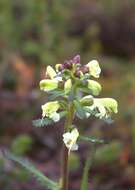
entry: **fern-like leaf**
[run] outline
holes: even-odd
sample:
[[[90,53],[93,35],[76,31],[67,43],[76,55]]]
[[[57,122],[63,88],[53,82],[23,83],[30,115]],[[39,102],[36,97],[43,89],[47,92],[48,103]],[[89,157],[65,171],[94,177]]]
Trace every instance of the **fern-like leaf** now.
[[[102,139],[99,139],[94,137],[90,137],[80,136],[79,139],[85,141],[92,143],[99,144],[107,144],[108,142]]]
[[[33,126],[38,127],[42,127],[54,124],[54,121],[52,119],[48,118],[43,118],[41,119],[33,120],[32,123]],[[66,111],[63,111],[59,113],[60,115],[60,119],[64,117],[66,115]]]
[[[38,127],[42,127],[50,125],[54,123],[55,122],[51,119],[47,118],[43,119],[44,118],[41,119],[33,120],[32,123],[33,126]]]
[[[57,183],[51,180],[47,177],[41,172],[37,169],[36,169],[31,162],[26,159],[24,159],[15,155],[8,151],[4,151],[4,156],[8,159],[16,162],[20,164],[21,165],[31,173],[41,184],[49,189],[54,190],[59,190],[59,187]]]

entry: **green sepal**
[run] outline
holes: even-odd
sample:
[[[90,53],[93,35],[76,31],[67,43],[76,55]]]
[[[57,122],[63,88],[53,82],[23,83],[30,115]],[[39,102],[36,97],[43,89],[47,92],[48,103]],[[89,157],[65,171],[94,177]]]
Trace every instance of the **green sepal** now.
[[[84,111],[83,107],[79,101],[75,100],[74,99],[74,103],[76,111],[76,115],[81,119],[86,118],[85,109]]]
[[[86,96],[84,96],[80,101],[81,105],[84,106],[91,106],[93,103],[93,97],[90,95]]]

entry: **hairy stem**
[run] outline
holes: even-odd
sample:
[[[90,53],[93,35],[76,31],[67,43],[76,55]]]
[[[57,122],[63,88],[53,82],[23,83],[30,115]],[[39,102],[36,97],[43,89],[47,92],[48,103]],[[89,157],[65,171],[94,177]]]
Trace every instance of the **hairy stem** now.
[[[68,186],[69,170],[68,161],[69,157],[68,150],[64,143],[63,144],[62,157],[62,161],[61,176],[62,181],[61,184],[61,190],[68,190]],[[70,127],[71,127],[73,118],[74,116],[74,108],[72,103],[70,104],[69,105],[68,114],[65,122],[64,129],[64,133],[68,132]]]

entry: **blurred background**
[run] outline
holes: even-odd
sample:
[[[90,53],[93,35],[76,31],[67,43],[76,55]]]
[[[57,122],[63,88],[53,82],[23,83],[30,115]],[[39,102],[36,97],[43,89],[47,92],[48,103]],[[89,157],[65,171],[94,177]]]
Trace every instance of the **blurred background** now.
[[[39,90],[39,80],[44,77],[46,65],[54,65],[58,63],[63,63],[64,59],[69,59],[77,54],[81,54],[81,63],[85,64],[93,59],[97,59],[100,63],[102,70],[101,78],[99,80],[103,87],[101,97],[112,97],[117,99],[119,103],[119,112],[114,118],[115,122],[109,125],[99,120],[92,119],[82,122],[76,120],[75,123],[83,133],[88,135],[106,139],[110,142],[109,145],[103,145],[98,147],[89,177],[90,187],[91,190],[135,190],[135,0],[125,0],[121,1],[115,0],[76,0],[72,1],[62,0],[54,1],[56,0],[23,0],[0,0],[0,149],[7,148],[11,150],[14,154],[29,158],[40,170],[53,179],[58,179],[61,170],[59,170],[62,139],[62,127],[64,120],[54,126],[48,126],[44,128],[34,128],[31,120],[41,118],[41,105],[47,101],[47,96]],[[0,190],[9,190],[13,189],[18,190],[43,190],[42,186],[23,169],[11,161],[4,159],[0,152]],[[70,160],[70,190],[78,190],[83,169],[84,161],[87,156],[87,151],[92,147],[80,142],[79,151],[72,154]]]

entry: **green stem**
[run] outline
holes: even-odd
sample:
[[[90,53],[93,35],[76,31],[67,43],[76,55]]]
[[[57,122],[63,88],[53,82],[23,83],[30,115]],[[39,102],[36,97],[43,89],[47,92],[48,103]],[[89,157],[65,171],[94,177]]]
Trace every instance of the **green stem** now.
[[[68,150],[64,143],[63,142],[62,161],[61,176],[62,180],[61,185],[61,190],[68,190],[68,186],[69,170],[69,166],[68,161],[69,157]],[[73,118],[74,116],[74,108],[72,102],[69,106],[68,113],[65,123],[64,128],[64,133],[68,132],[70,127],[71,127]]]
[[[92,148],[88,154],[87,160],[86,160],[84,169],[82,179],[81,186],[81,190],[89,190],[88,177],[89,171],[92,165],[94,158],[96,150],[96,143],[94,143],[92,147]]]

